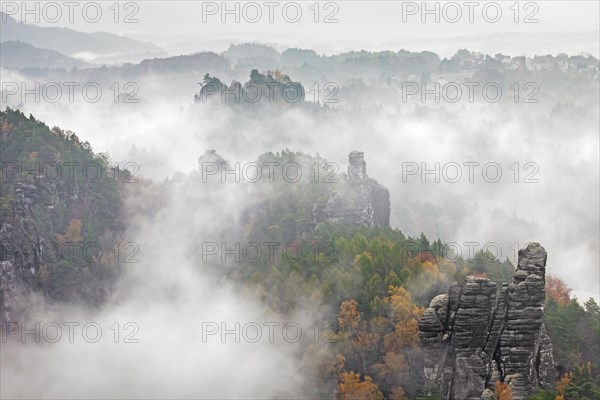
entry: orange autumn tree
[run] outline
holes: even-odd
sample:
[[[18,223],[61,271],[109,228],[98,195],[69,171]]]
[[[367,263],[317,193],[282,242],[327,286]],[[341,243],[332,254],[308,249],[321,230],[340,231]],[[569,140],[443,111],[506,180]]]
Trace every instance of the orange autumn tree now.
[[[389,307],[390,321],[394,329],[384,337],[383,349],[385,353],[383,361],[374,365],[379,385],[385,385],[386,390],[390,390],[394,393],[396,398],[402,399],[405,394],[405,390],[410,390],[410,382],[415,380],[411,375],[411,362],[414,366],[418,352],[418,324],[424,309],[415,305],[409,292],[405,288],[398,286],[389,286],[388,295],[383,302]]]
[[[383,400],[384,398],[382,393],[379,389],[377,385],[373,382],[371,377],[367,375],[363,381],[361,381],[359,374],[350,371],[340,373],[340,379],[338,386],[337,396],[338,400]]]
[[[512,400],[512,390],[509,385],[500,381],[496,381],[495,386],[495,395],[497,400]]]
[[[571,289],[567,286],[565,282],[558,278],[551,275],[547,275],[545,279],[545,286],[546,294],[547,298],[552,298],[562,307],[566,306],[570,301]]]
[[[356,300],[352,299],[351,300],[343,301],[340,307],[337,319],[338,319],[338,325],[341,331],[346,332],[350,335],[353,335],[356,331],[358,329],[361,317]]]
[[[423,313],[425,309],[417,306],[412,302],[412,298],[409,292],[403,286],[390,286],[388,289],[388,297],[385,298],[385,302],[390,305],[393,315],[394,322],[411,320],[413,319],[418,321]]]
[[[565,391],[566,387],[570,382],[572,376],[572,372],[567,372],[560,378],[556,385],[556,388],[558,392],[558,394],[555,399],[556,400],[565,400]]]
[[[74,219],[70,221],[64,234],[57,234],[58,240],[61,244],[70,243],[79,243],[81,240],[81,232],[82,224],[79,219]]]
[[[340,374],[343,370],[346,359],[343,355],[337,354],[331,362],[325,364],[324,369],[326,376],[333,376],[336,383]]]
[[[340,354],[336,354],[335,356],[323,365],[323,381],[327,383],[328,386],[331,385],[329,390],[333,392],[335,397],[337,396],[338,386],[340,379],[340,374],[344,371],[344,367],[346,360],[344,356]]]
[[[338,336],[343,341],[349,341],[353,353],[357,355],[361,363],[363,375],[367,376],[367,357],[368,353],[375,345],[379,339],[379,335],[375,332],[371,332],[368,328],[366,323],[362,320],[362,316],[358,308],[358,303],[353,299],[342,302],[338,316],[338,323],[339,329]]]
[[[398,352],[407,347],[418,345],[418,324],[425,309],[417,306],[412,302],[412,298],[409,292],[404,288],[400,286],[390,286],[388,290],[388,296],[383,300],[389,306],[392,315],[391,320],[395,327],[394,331],[385,336],[384,345],[386,351],[391,351]]]
[[[410,379],[409,371],[409,367],[404,354],[388,351],[385,354],[383,363],[378,363],[373,366],[376,373],[376,377],[379,384],[383,387],[392,388],[392,392],[396,393],[396,398],[402,399],[403,398],[400,393],[405,396],[405,391],[400,385]]]

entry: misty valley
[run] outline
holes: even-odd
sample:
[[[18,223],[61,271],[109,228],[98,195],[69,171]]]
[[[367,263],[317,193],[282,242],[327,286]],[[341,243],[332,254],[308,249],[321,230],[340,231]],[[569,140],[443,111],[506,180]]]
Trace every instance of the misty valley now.
[[[597,2],[288,2],[129,2],[2,2],[0,17],[0,399],[230,399],[441,400],[600,400],[600,10]]]

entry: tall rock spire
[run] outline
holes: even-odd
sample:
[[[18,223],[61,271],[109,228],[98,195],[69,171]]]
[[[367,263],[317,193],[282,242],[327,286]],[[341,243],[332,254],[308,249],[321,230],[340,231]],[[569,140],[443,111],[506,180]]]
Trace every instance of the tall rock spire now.
[[[353,151],[348,155],[348,172],[346,178],[341,182],[334,195],[330,197],[324,205],[316,204],[313,208],[313,219],[316,225],[322,222],[335,223],[339,222],[351,224],[359,223],[372,227],[377,226],[388,227],[390,218],[390,197],[389,190],[374,179],[368,177],[363,152]]]
[[[553,387],[556,377],[551,342],[546,332],[543,320],[544,315],[546,250],[538,243],[530,243],[526,248],[519,251],[519,261],[512,283],[499,287],[487,278],[468,276],[463,284],[453,283],[448,293],[435,297],[423,315],[419,328],[419,335],[424,357],[425,378],[438,384],[446,400],[480,400],[486,388],[493,390],[495,382],[499,380],[511,386],[513,400],[525,400],[537,387],[548,388]]]

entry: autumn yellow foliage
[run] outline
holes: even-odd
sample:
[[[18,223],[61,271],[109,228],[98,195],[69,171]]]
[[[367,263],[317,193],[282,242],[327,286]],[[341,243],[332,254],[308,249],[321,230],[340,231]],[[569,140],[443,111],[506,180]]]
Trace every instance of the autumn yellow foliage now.
[[[512,390],[509,385],[500,381],[496,381],[495,386],[495,395],[497,400],[512,400]]]
[[[556,385],[556,388],[558,392],[558,394],[555,399],[556,400],[565,400],[565,389],[566,387],[570,382],[572,376],[572,372],[567,372],[569,373],[564,374],[559,380]]]
[[[389,296],[385,300],[391,307],[394,317],[395,322],[412,320],[413,319],[418,321],[423,313],[425,308],[416,306],[412,301],[412,298],[410,294],[404,287],[398,286],[389,286],[388,291]]]
[[[351,371],[347,371],[340,374],[340,380],[338,386],[338,400],[383,400],[384,398],[376,383],[375,385],[371,377],[367,375],[362,382],[360,378],[360,375]]]
[[[82,224],[79,219],[74,219],[70,221],[64,234],[58,235],[58,239],[62,244],[69,243],[77,243],[81,241],[81,232]]]

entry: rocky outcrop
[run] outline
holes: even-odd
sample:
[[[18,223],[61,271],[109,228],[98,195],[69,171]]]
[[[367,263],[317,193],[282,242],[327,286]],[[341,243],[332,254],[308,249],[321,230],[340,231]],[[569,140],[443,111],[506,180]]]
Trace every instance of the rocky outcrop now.
[[[18,182],[15,186],[15,216],[16,226],[3,221],[0,227],[0,322],[6,322],[11,321],[16,306],[19,288],[19,282],[28,289],[36,286],[36,275],[40,266],[41,254],[44,238],[40,237],[31,221],[33,217],[33,205],[43,202],[47,207],[53,207],[52,203],[45,204],[48,200],[52,201],[57,195],[55,185],[46,181],[40,180],[33,184]]]
[[[292,81],[289,76],[276,72],[268,72],[264,75],[254,68],[250,74],[250,80],[243,85],[240,82],[234,81],[228,86],[219,79],[206,74],[202,83],[203,86],[198,94],[194,96],[195,103],[206,103],[210,99],[219,101],[228,104],[241,104],[247,106],[271,104],[281,105],[286,104],[292,105],[304,103],[305,97],[305,89],[301,83]]]
[[[378,226],[389,227],[390,209],[390,199],[389,190],[367,175],[363,152],[354,151],[349,154],[349,163],[347,175],[342,177],[339,188],[329,198],[325,204],[316,203],[313,208],[313,220],[316,225],[323,222],[357,224],[363,224],[371,227]]]
[[[546,332],[543,320],[544,315],[546,251],[539,243],[530,243],[526,249],[519,250],[519,261],[512,283],[499,286],[487,278],[468,276],[463,284],[453,283],[447,293],[434,298],[425,312],[419,325],[419,335],[424,358],[424,370],[426,379],[434,382],[440,387],[445,399],[468,400],[479,400],[489,395],[488,389],[493,390],[496,381],[502,381],[511,387],[513,400],[524,400],[536,387],[548,388],[553,386],[556,378],[551,342]]]

